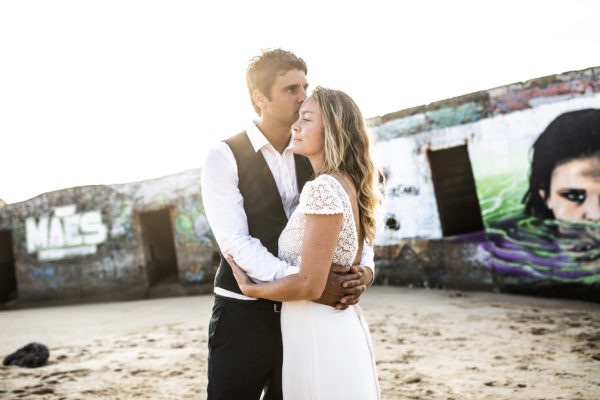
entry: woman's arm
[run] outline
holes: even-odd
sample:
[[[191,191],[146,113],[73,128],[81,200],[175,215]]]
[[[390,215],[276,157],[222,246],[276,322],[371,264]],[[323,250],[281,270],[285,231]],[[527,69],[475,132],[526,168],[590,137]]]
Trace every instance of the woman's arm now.
[[[291,275],[275,281],[255,285],[229,255],[227,260],[231,266],[242,293],[251,297],[268,299],[278,301],[311,300],[319,299],[324,289],[339,236],[342,224],[342,214],[307,214],[303,241],[301,263],[299,273]]]

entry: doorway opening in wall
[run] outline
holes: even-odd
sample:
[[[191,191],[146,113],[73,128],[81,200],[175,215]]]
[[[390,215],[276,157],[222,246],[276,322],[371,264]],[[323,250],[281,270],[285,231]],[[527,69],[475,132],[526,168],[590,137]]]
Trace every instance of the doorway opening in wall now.
[[[466,144],[446,149],[435,151],[429,151],[428,155],[443,236],[450,236],[484,230],[484,227],[474,179]]]
[[[140,219],[147,275],[150,287],[161,285],[167,285],[179,282],[174,238],[171,219],[171,212],[170,207],[156,211],[140,213]]]
[[[0,231],[0,304],[15,299],[17,296],[17,289],[15,267],[15,261],[13,252],[12,233],[11,231]]]

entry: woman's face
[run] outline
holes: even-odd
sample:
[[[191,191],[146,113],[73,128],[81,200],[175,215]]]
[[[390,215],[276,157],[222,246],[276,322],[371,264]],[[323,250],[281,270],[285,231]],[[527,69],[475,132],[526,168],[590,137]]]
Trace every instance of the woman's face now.
[[[324,140],[323,125],[322,116],[316,100],[313,96],[309,96],[302,104],[299,111],[299,118],[292,126],[292,136],[294,148],[294,152],[308,157],[321,156],[323,152]]]
[[[550,193],[546,203],[548,208],[552,210],[556,219],[567,221],[593,222],[600,223],[600,155],[585,158],[572,160],[556,167],[552,174],[550,185]],[[540,189],[540,195],[544,198],[544,191]]]

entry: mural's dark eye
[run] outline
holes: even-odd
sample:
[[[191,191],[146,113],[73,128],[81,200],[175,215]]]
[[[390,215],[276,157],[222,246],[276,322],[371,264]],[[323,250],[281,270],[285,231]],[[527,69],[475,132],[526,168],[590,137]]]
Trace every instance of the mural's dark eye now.
[[[586,190],[584,189],[569,189],[569,190],[558,193],[563,197],[570,201],[578,203],[578,205],[581,205],[586,199]]]

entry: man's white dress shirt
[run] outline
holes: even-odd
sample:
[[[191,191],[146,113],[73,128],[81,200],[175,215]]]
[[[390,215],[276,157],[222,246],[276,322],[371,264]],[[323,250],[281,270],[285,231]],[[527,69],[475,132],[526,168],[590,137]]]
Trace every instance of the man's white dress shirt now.
[[[222,254],[230,254],[239,266],[256,282],[272,281],[298,272],[300,268],[288,264],[271,254],[261,243],[259,239],[250,236],[247,219],[243,205],[243,198],[238,187],[238,172],[234,154],[225,142],[221,142],[208,152],[201,174],[201,187],[204,207],[207,218]],[[299,199],[292,140],[281,154],[273,147],[255,124],[251,123],[245,131],[255,151],[261,151],[264,158],[275,180],[288,219],[297,206]],[[373,251],[372,247],[365,245],[361,257],[361,264],[374,270]],[[249,297],[217,287],[213,291],[219,295],[236,299],[255,300]]]

